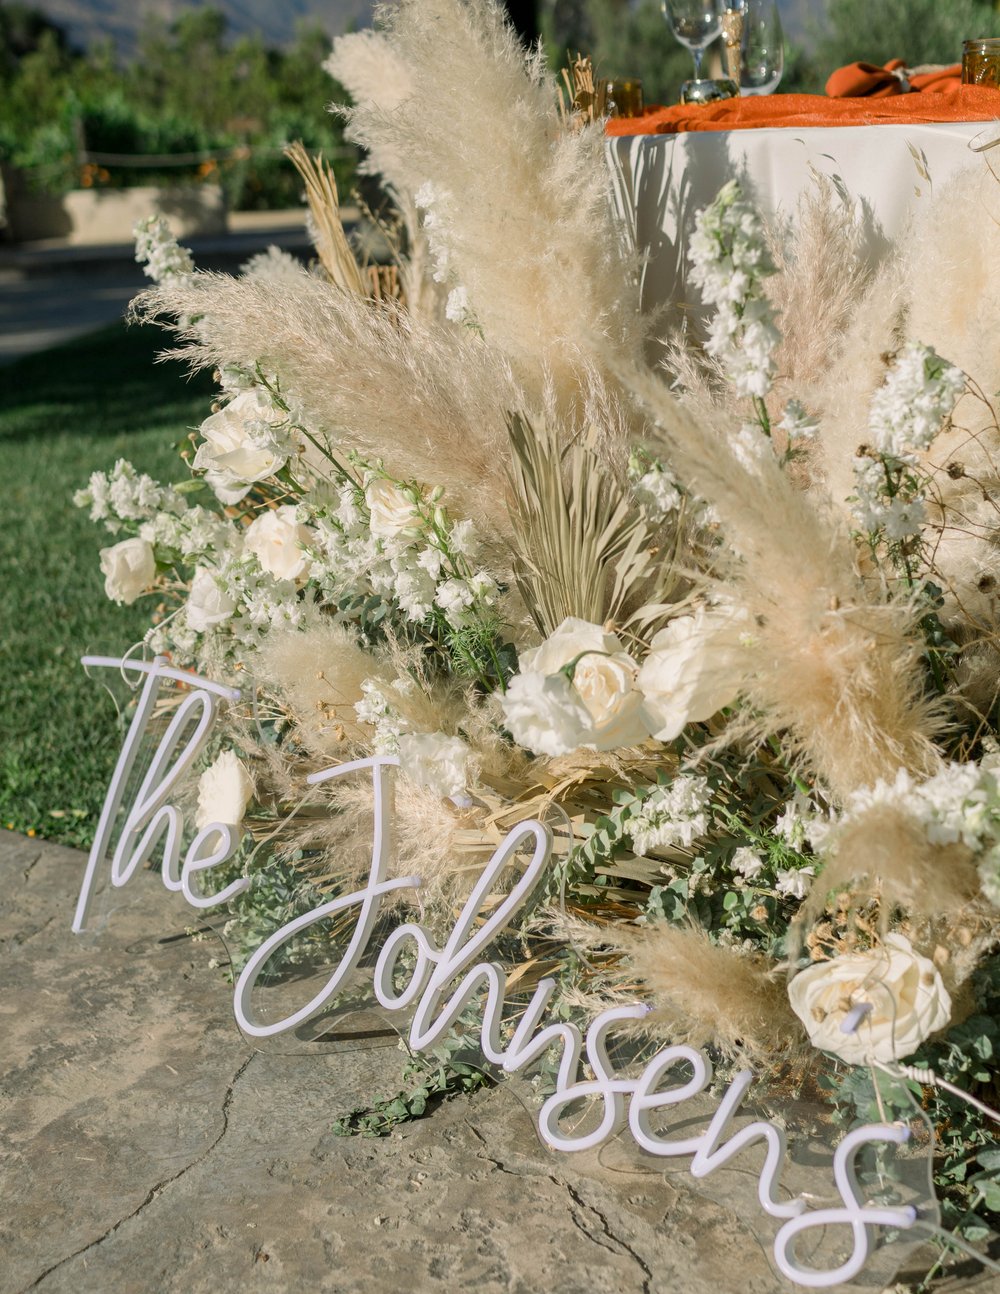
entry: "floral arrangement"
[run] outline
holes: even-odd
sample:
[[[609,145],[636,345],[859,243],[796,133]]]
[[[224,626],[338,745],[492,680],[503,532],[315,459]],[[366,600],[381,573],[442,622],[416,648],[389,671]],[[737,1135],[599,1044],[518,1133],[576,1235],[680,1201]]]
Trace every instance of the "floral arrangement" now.
[[[1000,431],[997,418],[1000,230],[988,207],[1000,191],[981,164],[929,208],[907,241],[870,267],[852,210],[823,181],[784,228],[767,226],[734,183],[697,217],[690,278],[703,294],[706,323],[663,338],[662,317],[641,307],[638,257],[614,219],[601,125],[567,123],[544,65],[520,48],[493,0],[399,0],[376,30],[338,39],[328,67],[354,100],[341,114],[394,203],[391,270],[355,263],[323,165],[298,153],[318,239],[310,271],[273,250],[234,277],[198,272],[159,220],[140,227],[137,252],[154,282],[133,309],[175,330],[178,355],[217,372],[219,399],[184,451],[190,475],[162,486],[120,461],[76,497],[116,540],[99,557],[110,599],[156,601],[144,648],[244,689],[196,789],[199,819],[243,826],[245,870],[272,877],[237,900],[267,924],[274,884],[351,889],[365,868],[371,785],[347,777],[303,791],[307,773],[379,752],[399,755],[397,874],[422,876],[421,919],[448,918],[510,825],[533,815],[559,821],[552,882],[510,948],[529,975],[542,957],[565,1009],[592,1013],[628,994],[648,999],[647,1034],[707,1046],[723,1063],[748,1060],[780,1090],[818,1093],[845,1122],[906,1088],[938,1130],[937,1178],[948,1223],[975,1241],[1000,1207],[1000,1154],[990,1148],[1000,1026],[1000,750],[998,742]],[[468,1087],[469,1068],[444,1060],[440,1086]]]

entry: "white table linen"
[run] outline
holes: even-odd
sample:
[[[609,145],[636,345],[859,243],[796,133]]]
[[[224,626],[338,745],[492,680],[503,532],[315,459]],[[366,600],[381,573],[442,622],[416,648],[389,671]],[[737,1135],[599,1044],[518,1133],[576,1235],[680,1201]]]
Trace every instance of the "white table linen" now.
[[[696,213],[711,201],[729,179],[738,178],[760,211],[770,217],[793,216],[800,197],[814,187],[816,174],[827,176],[855,204],[873,261],[903,230],[910,216],[948,185],[949,177],[977,160],[973,149],[1000,135],[1000,123],[979,122],[814,128],[771,128],[610,138],[606,147],[615,180],[616,202],[632,241],[643,258],[643,303],[646,308],[669,304],[667,323],[676,325],[689,306],[697,310],[698,293],[688,287],[689,262],[687,248]],[[1000,148],[996,149],[996,170],[1000,176]]]

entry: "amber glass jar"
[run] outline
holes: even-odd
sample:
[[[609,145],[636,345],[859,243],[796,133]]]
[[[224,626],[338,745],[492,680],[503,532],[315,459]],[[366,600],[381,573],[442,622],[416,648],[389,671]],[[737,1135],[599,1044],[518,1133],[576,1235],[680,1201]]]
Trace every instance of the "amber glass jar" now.
[[[617,116],[630,118],[643,116],[644,107],[642,82],[634,78],[618,78],[599,81],[596,107],[598,116]]]
[[[1000,88],[1000,38],[966,40],[963,45],[962,83],[995,88]]]

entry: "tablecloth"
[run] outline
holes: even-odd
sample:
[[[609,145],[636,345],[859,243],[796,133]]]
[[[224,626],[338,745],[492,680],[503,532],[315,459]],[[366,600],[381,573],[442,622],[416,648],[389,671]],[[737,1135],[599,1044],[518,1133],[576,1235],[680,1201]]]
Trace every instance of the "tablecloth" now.
[[[950,176],[978,160],[974,149],[1000,136],[998,124],[970,123],[897,125],[804,129],[768,129],[609,138],[606,147],[615,180],[616,202],[630,239],[644,258],[643,301],[645,306],[670,305],[668,322],[678,323],[678,313],[697,306],[699,297],[689,289],[687,247],[697,211],[711,202],[727,179],[738,178],[761,211],[770,216],[793,215],[801,195],[814,186],[816,175],[826,175],[855,207],[864,224],[867,253],[876,260],[902,231],[910,215],[947,187]],[[985,153],[1000,178],[999,147]]]

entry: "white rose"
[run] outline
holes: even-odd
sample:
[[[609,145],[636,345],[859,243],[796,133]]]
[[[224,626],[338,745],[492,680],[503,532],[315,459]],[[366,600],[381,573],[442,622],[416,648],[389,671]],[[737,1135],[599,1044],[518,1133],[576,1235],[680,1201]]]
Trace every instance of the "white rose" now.
[[[198,632],[202,632],[229,619],[237,607],[235,601],[220,585],[215,574],[206,567],[198,567],[195,572],[186,606],[187,621],[191,628]]]
[[[864,953],[846,955],[812,965],[792,978],[788,991],[792,1008],[803,1023],[813,1045],[851,1064],[865,1064],[869,1058],[884,1062],[909,1057],[924,1039],[945,1025],[950,1017],[951,999],[933,962],[915,952],[909,940],[900,934],[888,934],[880,948]],[[871,1007],[853,1032],[844,1032],[842,1026],[853,1008],[866,1004]]]
[[[205,420],[200,429],[203,440],[196,453],[192,466],[205,472],[207,480],[222,502],[232,505],[244,497],[250,484],[270,477],[285,464],[288,454],[280,443],[280,437],[267,435],[268,427],[285,421],[286,415],[272,404],[268,396],[257,387],[239,394],[222,409]]]
[[[297,522],[295,505],[283,505],[260,514],[246,530],[244,541],[245,548],[256,555],[263,569],[278,579],[296,580],[304,573],[308,559],[302,548],[311,540],[311,532],[307,527]]]
[[[130,605],[153,583],[156,573],[155,553],[149,542],[141,538],[131,538],[100,550],[100,568],[105,577],[105,593],[109,599],[119,604]]]
[[[233,751],[229,750],[219,755],[212,765],[201,775],[198,785],[198,801],[195,820],[199,831],[215,823],[237,827],[241,824],[253,790],[252,783],[245,767]]]
[[[470,749],[462,739],[439,733],[425,734],[401,734],[398,743],[401,771],[410,781],[443,797],[461,796],[465,792],[468,780]]]
[[[370,512],[370,531],[380,538],[392,538],[414,525],[417,514],[413,502],[396,485],[384,479],[374,479],[365,488],[365,496]]]
[[[736,699],[742,680],[739,620],[730,612],[709,612],[700,607],[693,615],[677,617],[654,636],[649,653],[638,674],[637,685],[643,695],[642,716],[650,734],[660,741],[669,741],[677,737],[687,723],[706,720]]]
[[[614,634],[607,633],[599,626],[570,616],[537,648],[522,654],[519,674],[512,679],[501,702],[509,730],[518,742],[534,752],[555,756],[585,746],[599,750],[610,750],[644,741],[646,734],[638,713],[642,697],[634,688],[638,667]],[[574,661],[572,681],[562,671]]]

